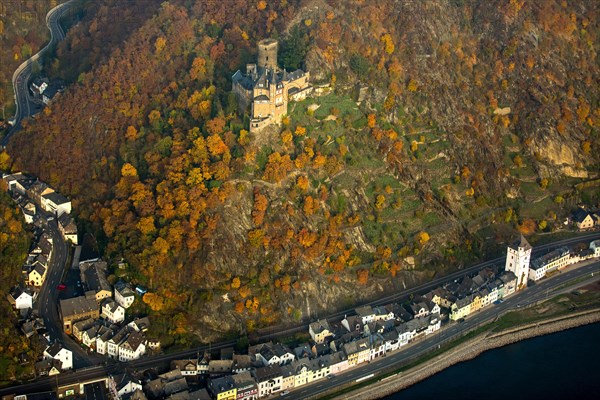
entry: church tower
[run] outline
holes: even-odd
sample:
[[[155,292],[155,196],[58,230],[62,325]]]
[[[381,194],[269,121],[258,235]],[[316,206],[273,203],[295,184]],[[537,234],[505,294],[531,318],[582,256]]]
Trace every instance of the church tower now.
[[[529,267],[532,249],[531,245],[526,240],[522,234],[520,238],[507,247],[507,252],[505,270],[513,272],[517,278],[517,290],[519,290],[526,287],[529,274]]]

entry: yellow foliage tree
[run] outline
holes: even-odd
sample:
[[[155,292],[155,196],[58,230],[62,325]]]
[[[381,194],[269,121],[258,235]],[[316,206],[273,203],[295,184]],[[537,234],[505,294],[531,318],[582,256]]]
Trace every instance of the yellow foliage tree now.
[[[430,237],[428,233],[424,231],[422,231],[417,234],[417,238],[418,242],[422,245],[426,244],[430,239]]]
[[[157,294],[148,292],[146,293],[145,293],[142,299],[144,303],[148,305],[153,311],[159,311],[163,309],[165,305],[164,298]]]
[[[241,282],[239,277],[234,277],[232,280],[231,284],[231,288],[234,289],[236,289],[240,288]]]

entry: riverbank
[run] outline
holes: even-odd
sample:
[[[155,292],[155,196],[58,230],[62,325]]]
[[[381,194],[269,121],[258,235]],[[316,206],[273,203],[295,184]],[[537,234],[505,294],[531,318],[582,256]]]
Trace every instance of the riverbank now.
[[[553,333],[593,323],[600,322],[600,308],[588,310],[552,318],[518,326],[496,332],[491,329],[461,343],[448,351],[436,356],[417,366],[357,390],[335,397],[335,399],[378,399],[396,393],[429,377],[455,364],[472,359],[489,350],[505,346],[523,340]]]

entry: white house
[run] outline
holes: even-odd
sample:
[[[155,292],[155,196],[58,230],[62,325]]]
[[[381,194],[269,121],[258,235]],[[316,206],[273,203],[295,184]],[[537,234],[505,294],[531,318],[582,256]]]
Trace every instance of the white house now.
[[[92,326],[83,332],[82,337],[82,343],[86,346],[91,348],[95,348],[97,335],[98,331],[98,327],[96,326]]]
[[[365,325],[369,323],[374,321],[376,316],[371,306],[366,305],[355,309],[356,315],[361,318],[363,325]]]
[[[144,336],[142,332],[132,332],[127,338],[126,340],[119,345],[118,354],[119,361],[123,362],[137,359],[144,355],[146,351],[145,341]]]
[[[142,386],[140,381],[126,372],[126,373],[121,374],[113,376],[109,376],[108,385],[109,390],[111,394],[113,399],[121,399],[137,390],[142,390]]]
[[[517,291],[527,286],[527,282],[529,275],[530,255],[531,257],[532,247],[521,234],[520,239],[511,244],[507,249],[505,269],[507,271],[513,272],[517,278],[516,289]]]
[[[44,359],[55,359],[61,361],[62,371],[72,369],[73,365],[73,360],[72,353],[70,350],[63,348],[59,342],[56,342],[46,348],[44,352]]]
[[[64,196],[56,192],[51,192],[41,196],[41,205],[44,210],[48,212],[54,213],[59,216],[64,213],[71,214],[71,201]]]
[[[280,365],[272,365],[270,366],[257,368],[254,372],[254,376],[258,385],[258,397],[264,397],[281,390],[282,380],[283,378]]]
[[[124,327],[108,340],[107,343],[106,353],[109,357],[114,358],[119,358],[119,348],[128,336],[129,332],[128,328]]]
[[[428,321],[429,319],[429,324],[426,329],[425,334],[428,335],[440,329],[441,325],[441,319],[439,313],[437,314],[432,314],[427,317]]]
[[[133,303],[135,299],[135,294],[132,289],[127,283],[122,281],[118,281],[114,286],[114,291],[115,301],[120,305],[126,309],[130,307]]]
[[[113,329],[101,325],[97,333],[96,342],[95,348],[97,353],[102,354],[107,354],[108,348],[108,343],[115,333]]]
[[[561,269],[569,265],[571,257],[570,250],[566,247],[561,247],[533,260],[532,260],[529,272],[529,279],[535,281],[545,277],[547,273],[559,269]]]
[[[101,316],[102,316],[112,323],[118,323],[124,321],[125,317],[125,310],[120,304],[109,298],[104,300],[101,311]]]
[[[255,354],[256,360],[260,362],[265,366],[274,365],[284,365],[289,363],[295,360],[295,355],[288,347],[278,343],[277,344],[273,344],[270,342],[257,346]]]
[[[416,334],[416,330],[412,326],[407,323],[409,322],[404,322],[399,325],[396,329],[398,333],[399,347],[407,345],[413,338]]]
[[[20,286],[17,286],[9,293],[8,298],[9,302],[18,310],[32,308],[33,298],[32,291],[28,288],[24,288]]]

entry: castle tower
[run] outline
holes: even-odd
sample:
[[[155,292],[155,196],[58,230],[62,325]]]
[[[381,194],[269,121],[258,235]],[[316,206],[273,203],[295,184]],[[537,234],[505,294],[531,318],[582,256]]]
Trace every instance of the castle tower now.
[[[258,68],[265,68],[273,70],[277,70],[277,60],[278,44],[277,40],[273,39],[264,39],[258,43]]]
[[[508,246],[507,251],[505,270],[513,272],[517,278],[517,291],[527,286],[527,281],[529,274],[529,267],[532,248],[522,234],[514,243]]]

